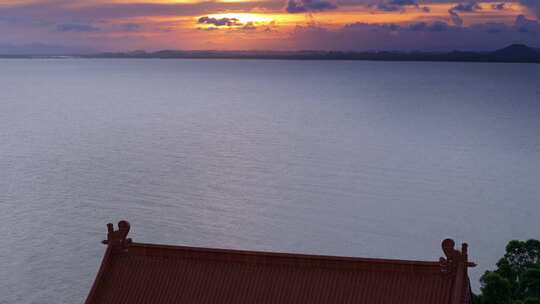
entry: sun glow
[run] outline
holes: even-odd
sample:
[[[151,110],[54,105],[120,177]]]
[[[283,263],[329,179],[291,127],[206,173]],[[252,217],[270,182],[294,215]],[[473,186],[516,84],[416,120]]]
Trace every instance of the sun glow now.
[[[222,19],[222,18],[237,19],[239,22],[244,23],[250,22],[257,23],[268,23],[274,21],[274,20],[271,16],[262,14],[248,13],[225,13],[221,14],[211,14],[207,16],[211,18]]]

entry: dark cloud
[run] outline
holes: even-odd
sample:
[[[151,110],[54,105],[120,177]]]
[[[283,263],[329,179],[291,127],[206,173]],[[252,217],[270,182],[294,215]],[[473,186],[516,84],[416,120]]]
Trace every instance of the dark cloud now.
[[[197,22],[197,23],[202,24],[206,24],[213,25],[217,27],[222,26],[230,26],[228,27],[242,25],[242,23],[236,18],[216,18],[205,16],[204,17],[200,17]]]
[[[468,2],[464,3],[460,3],[452,7],[451,10],[457,12],[472,12],[478,10],[482,9],[481,8],[476,2]]]
[[[324,0],[289,0],[286,7],[286,11],[290,13],[304,13],[316,11],[322,11],[335,9],[338,7],[331,2]]]
[[[60,24],[56,26],[56,31],[61,32],[80,32],[78,33],[85,32],[96,32],[100,30],[100,29],[92,25],[86,24],[67,23],[65,24]]]
[[[202,20],[198,21],[199,24],[208,24],[213,26],[205,27],[199,27],[198,30],[205,30],[212,31],[222,29],[228,33],[243,32],[256,32],[259,28],[261,31],[268,32],[273,31],[276,26],[276,21],[266,22],[258,22],[250,21],[243,23],[239,21],[235,18],[228,18],[230,20],[222,20],[226,18],[217,19],[213,18],[201,17]]]
[[[466,12],[473,12],[481,9],[481,8],[476,1],[468,1],[470,2],[466,2],[460,3],[452,7],[448,12],[450,16],[451,20],[454,25],[461,26],[463,25],[463,20],[459,14],[459,13]]]
[[[389,12],[398,11],[402,10],[401,6],[388,4],[389,3],[381,3],[376,6],[376,8],[379,10]]]
[[[515,26],[518,31],[522,33],[529,33],[533,34],[540,35],[540,22],[534,20],[528,19],[523,15],[519,15],[516,19]]]
[[[496,10],[505,10],[507,7],[507,3],[503,3],[505,2],[501,3],[496,3],[492,4],[492,8]]]
[[[430,12],[430,11],[429,7],[425,6],[424,7],[420,7],[417,0],[387,0],[377,4],[374,6],[377,10],[384,11],[388,12],[403,11],[405,7],[410,6],[416,7],[416,8],[421,10],[424,12]]]
[[[467,26],[457,26],[439,21],[430,23],[420,22],[407,25],[374,24],[356,23],[347,25],[338,30],[331,30],[318,27],[298,27],[294,33],[295,47],[299,49],[352,50],[358,51],[381,50],[398,50],[411,51],[415,50],[434,51],[463,50],[492,50],[501,48],[514,43],[523,43],[536,48],[540,47],[540,23],[522,16],[515,19],[515,23],[510,25],[502,23],[484,23]]]
[[[462,26],[463,24],[463,20],[459,15],[458,13],[452,10],[447,11],[449,12],[450,18],[453,24],[458,26]]]
[[[198,30],[213,31],[223,29],[228,33],[249,32],[256,32],[259,26],[265,26],[265,29],[262,31],[270,31],[272,26],[276,23],[272,22],[266,23],[258,23],[251,21],[245,22],[247,23],[242,23],[238,21],[231,21],[232,23],[227,24],[226,21],[222,21],[218,18],[219,22],[214,23],[215,20],[211,20],[207,22],[197,22],[204,24],[210,24],[213,26],[207,27],[199,27]]]
[[[391,0],[390,3],[390,4],[395,5],[404,6],[408,5],[412,5],[416,6],[417,5],[417,1],[415,0]]]

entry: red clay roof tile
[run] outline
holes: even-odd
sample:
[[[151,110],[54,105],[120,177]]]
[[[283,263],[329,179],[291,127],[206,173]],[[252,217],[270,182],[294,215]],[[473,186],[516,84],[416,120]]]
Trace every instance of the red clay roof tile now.
[[[466,269],[472,264],[467,261],[466,245],[461,252],[454,249],[454,242],[446,239],[442,244],[447,257],[437,262],[410,261],[305,255],[202,248],[134,243],[126,238],[129,231],[129,224],[122,220],[116,232],[109,223],[108,245],[102,265],[85,304],[111,304],[188,303],[192,304],[207,303],[312,303],[419,304],[468,304],[471,300],[470,288]]]

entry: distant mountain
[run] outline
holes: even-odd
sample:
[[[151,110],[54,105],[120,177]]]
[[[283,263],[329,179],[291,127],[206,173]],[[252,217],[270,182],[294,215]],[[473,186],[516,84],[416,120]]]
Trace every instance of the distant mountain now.
[[[514,44],[509,46],[502,49],[497,50],[491,54],[493,57],[499,60],[507,60],[521,62],[525,62],[538,60],[540,56],[540,50],[532,48],[522,44]]]
[[[220,59],[269,59],[292,60],[361,60],[384,61],[439,61],[462,62],[515,62],[540,63],[540,50],[536,49],[520,44],[514,44],[504,48],[490,52],[461,51],[441,52],[427,52],[421,51],[411,52],[389,51],[354,52],[330,51],[221,51],[209,50],[197,51],[163,50],[155,52],[147,52],[142,50],[127,52],[103,53],[84,55],[85,53],[78,53],[77,57],[88,58],[149,58],[172,59],[189,58]],[[49,52],[53,52],[53,48],[40,48]],[[64,55],[67,51],[63,50],[62,54],[54,54],[57,55]],[[40,57],[38,56],[21,56],[24,57]],[[0,57],[2,57],[1,48],[0,46]],[[76,53],[70,52],[69,56]]]
[[[79,47],[69,47],[65,46],[34,43],[35,44],[20,45],[0,44],[0,57],[27,57],[52,56],[75,55],[89,54],[96,53],[96,51],[91,49]]]
[[[271,59],[294,60],[364,60],[387,61],[450,61],[454,62],[458,61],[467,62],[519,62],[540,63],[540,51],[524,45],[516,44],[491,52],[456,51],[448,52],[401,52],[397,51],[363,52],[316,51],[189,51],[165,50],[154,52],[146,52],[142,51],[113,53],[105,53],[86,56],[93,58],[160,58],[164,59],[177,58],[205,58],[250,59]]]

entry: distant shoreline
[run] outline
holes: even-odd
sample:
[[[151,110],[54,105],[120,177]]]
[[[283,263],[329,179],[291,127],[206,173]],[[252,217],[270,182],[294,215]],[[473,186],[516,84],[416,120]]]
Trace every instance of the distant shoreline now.
[[[168,50],[153,52],[146,52],[142,51],[130,52],[104,53],[84,55],[0,55],[1,59],[215,59],[288,60],[294,60],[305,61],[309,60],[326,61],[378,61],[401,62],[475,62],[498,63],[540,63],[540,50],[523,45],[515,44],[502,49],[490,52],[455,51],[449,52],[391,52],[387,51],[375,52],[348,52],[326,51],[293,51],[289,52],[279,51],[186,51]]]
[[[333,61],[337,62],[342,61],[388,62],[433,62],[450,63],[454,62],[459,63],[511,63],[534,64],[539,64],[540,61],[504,61],[482,60],[432,60],[412,59],[408,60],[374,59],[328,59],[306,58],[275,58],[253,57],[187,57],[171,58],[149,57],[142,58],[140,57],[125,57],[121,58],[117,57],[98,57],[76,56],[19,56],[15,57],[11,56],[4,56],[0,55],[0,59],[11,60],[22,60],[26,59],[37,60],[67,60],[102,59],[104,60],[109,59],[132,60],[241,60],[245,61],[250,60],[277,61]]]

